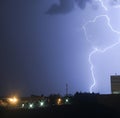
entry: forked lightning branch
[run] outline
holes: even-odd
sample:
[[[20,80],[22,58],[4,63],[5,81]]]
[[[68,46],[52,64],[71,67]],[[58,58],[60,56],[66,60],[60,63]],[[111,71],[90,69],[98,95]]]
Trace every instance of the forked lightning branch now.
[[[93,89],[96,85],[97,78],[95,76],[94,67],[94,63],[93,65],[92,59],[93,55],[95,55],[97,53],[104,53],[110,49],[113,48],[119,44],[120,44],[120,37],[119,39],[115,41],[116,42],[112,44],[103,48],[104,49],[101,49],[97,47],[92,47],[93,49],[89,54],[88,61],[90,65],[90,70],[92,78],[92,84],[89,89],[90,93],[94,92],[93,91]],[[107,7],[104,3],[103,0],[96,0],[94,1],[100,2],[101,7],[107,12],[105,14],[101,14],[96,16],[95,17],[94,19],[90,20],[83,25],[82,27],[84,31],[85,37],[88,42],[92,44],[93,42],[89,39],[87,31],[87,26],[91,23],[96,23],[97,20],[102,18],[104,17],[107,21],[107,23],[106,21],[107,25],[112,32],[115,33],[117,34],[115,35],[120,35],[120,31],[115,30],[112,25],[110,21],[112,20],[110,18],[107,14],[108,9]],[[115,5],[118,6],[114,8],[120,8],[120,5]]]

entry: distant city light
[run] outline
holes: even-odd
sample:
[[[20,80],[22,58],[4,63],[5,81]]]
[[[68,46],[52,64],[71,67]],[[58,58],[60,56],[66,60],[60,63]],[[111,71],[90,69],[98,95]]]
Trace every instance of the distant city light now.
[[[29,108],[33,108],[33,104],[29,104]]]
[[[18,100],[15,96],[11,98],[8,98],[9,103],[12,104],[17,104],[18,102]]]
[[[67,103],[70,101],[67,99],[64,101]]]
[[[26,105],[22,104],[22,108],[24,108],[24,106]]]
[[[62,99],[60,97],[57,101],[57,104],[60,105],[61,105],[62,101]]]
[[[41,102],[40,103],[41,108],[43,105],[44,107],[44,102],[43,101]]]

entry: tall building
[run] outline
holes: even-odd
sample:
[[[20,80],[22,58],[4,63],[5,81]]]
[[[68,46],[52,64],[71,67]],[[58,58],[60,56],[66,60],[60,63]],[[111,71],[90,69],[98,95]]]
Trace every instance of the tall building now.
[[[120,75],[111,75],[111,93],[114,94],[120,94]]]

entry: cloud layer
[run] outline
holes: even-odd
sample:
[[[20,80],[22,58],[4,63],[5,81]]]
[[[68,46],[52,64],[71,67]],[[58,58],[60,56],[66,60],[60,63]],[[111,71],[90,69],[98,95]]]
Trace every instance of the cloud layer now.
[[[78,5],[80,9],[84,9],[86,7],[86,3],[88,2],[91,3],[91,0],[59,0],[59,4],[54,4],[50,7],[46,13],[49,14],[65,14],[71,12],[74,8],[74,4],[77,4]]]
[[[74,6],[74,0],[60,0],[60,3],[58,4],[54,4],[50,7],[46,13],[49,14],[62,14],[60,13],[64,14],[69,12],[73,10]]]

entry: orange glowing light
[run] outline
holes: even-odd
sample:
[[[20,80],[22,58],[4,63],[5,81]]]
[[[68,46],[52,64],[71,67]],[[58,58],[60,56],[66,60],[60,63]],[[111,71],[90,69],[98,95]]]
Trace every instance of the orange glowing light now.
[[[19,101],[18,100],[15,96],[11,98],[8,98],[8,100],[10,104],[15,104]]]
[[[60,105],[61,105],[62,99],[60,97],[57,101],[57,104]]]

